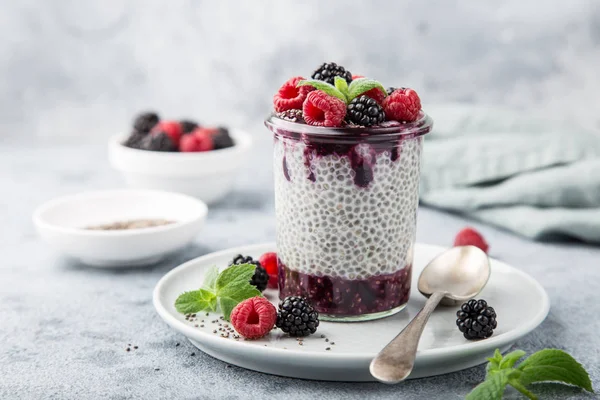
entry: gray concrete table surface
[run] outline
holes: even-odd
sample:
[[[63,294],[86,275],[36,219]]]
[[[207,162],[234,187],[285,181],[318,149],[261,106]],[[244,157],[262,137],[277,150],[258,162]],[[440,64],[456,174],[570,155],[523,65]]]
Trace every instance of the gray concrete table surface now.
[[[0,240],[0,399],[164,398],[247,399],[364,399],[460,399],[484,378],[484,367],[480,366],[456,373],[406,382],[395,386],[372,383],[344,383],[308,381],[267,375],[228,365],[197,350],[181,335],[170,329],[155,313],[151,299],[153,287],[164,274],[177,265],[195,257],[228,247],[274,240],[275,233],[269,147],[261,145],[247,165],[251,166],[240,174],[235,191],[222,202],[212,207],[204,230],[186,250],[152,267],[118,270],[90,268],[56,254],[44,244],[36,234],[30,218],[34,207],[56,196],[87,190],[123,187],[121,177],[108,166],[104,146],[83,145],[46,148],[28,148],[22,145],[0,146]],[[417,241],[450,246],[456,232],[467,224],[473,224],[483,232],[491,245],[491,255],[518,267],[535,277],[548,291],[552,304],[549,316],[539,328],[514,345],[530,353],[548,347],[565,348],[588,368],[597,387],[600,381],[598,357],[600,321],[597,317],[600,249],[579,244],[547,244],[535,243],[495,229],[430,209],[420,209]],[[544,399],[595,398],[576,389],[552,384],[538,385],[534,390]],[[138,345],[137,351],[125,352],[127,344]],[[510,390],[505,398],[518,398],[516,392]]]

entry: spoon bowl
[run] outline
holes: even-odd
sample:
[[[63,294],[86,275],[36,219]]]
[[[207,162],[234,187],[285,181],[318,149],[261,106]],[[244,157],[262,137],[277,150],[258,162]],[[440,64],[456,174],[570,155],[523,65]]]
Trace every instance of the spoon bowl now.
[[[439,255],[430,262],[421,273],[418,280],[418,289],[420,293],[429,298],[434,292],[444,292],[445,296],[441,299],[441,304],[450,306],[459,304],[476,296],[488,282],[491,272],[488,258],[485,252],[474,246],[461,246],[452,248]]]
[[[489,260],[485,252],[475,246],[460,246],[449,249],[438,256],[429,263],[420,274],[418,282],[418,290],[428,299],[423,308],[413,319],[371,362],[370,369],[371,375],[381,382],[391,384],[400,382],[409,376],[414,366],[419,340],[430,315],[439,304],[455,305],[474,297],[484,288],[491,274]]]

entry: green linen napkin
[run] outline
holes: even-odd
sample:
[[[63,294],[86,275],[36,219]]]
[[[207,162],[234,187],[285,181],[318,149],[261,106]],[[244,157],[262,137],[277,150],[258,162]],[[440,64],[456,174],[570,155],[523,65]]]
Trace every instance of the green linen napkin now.
[[[589,242],[600,243],[600,135],[577,126],[576,121],[558,122],[492,107],[451,104],[428,107],[428,111],[434,120],[434,130],[426,137],[422,170],[421,199],[422,204],[464,214],[473,218],[496,225],[534,239],[547,239],[566,236]]]

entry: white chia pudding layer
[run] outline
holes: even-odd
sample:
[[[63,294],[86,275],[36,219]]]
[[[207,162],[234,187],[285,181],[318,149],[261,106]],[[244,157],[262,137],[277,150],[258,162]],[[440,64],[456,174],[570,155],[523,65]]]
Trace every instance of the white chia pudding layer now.
[[[367,143],[358,144],[350,151],[361,155],[372,164],[372,179],[363,187],[355,183],[356,173],[348,154],[337,154],[317,155],[315,151],[308,150],[305,143],[280,136],[275,140],[274,159],[278,257],[287,268],[307,275],[336,277],[353,280],[394,273],[412,264],[412,251],[415,235],[421,153],[423,138],[419,136],[399,141],[398,147],[399,157],[394,161],[390,150],[377,152]]]

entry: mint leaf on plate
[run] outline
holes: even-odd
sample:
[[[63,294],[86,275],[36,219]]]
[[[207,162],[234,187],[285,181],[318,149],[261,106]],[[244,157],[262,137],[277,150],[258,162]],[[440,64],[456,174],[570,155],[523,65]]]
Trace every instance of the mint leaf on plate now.
[[[250,284],[250,280],[255,273],[256,265],[252,264],[231,265],[220,273],[217,267],[213,267],[206,270],[202,288],[198,290],[186,292],[182,294],[176,299],[175,304],[177,311],[183,314],[195,313],[202,311],[216,311],[218,306],[223,314],[224,319],[229,320],[230,314],[233,308],[240,302],[250,298],[262,295],[260,291],[254,286]]]
[[[178,297],[175,302],[175,306],[178,312],[184,314],[194,313],[206,310],[214,311],[216,308],[216,295],[208,290],[200,289],[198,290],[185,292]]]
[[[323,81],[317,80],[301,80],[296,86],[313,86],[315,89],[320,90],[331,96],[336,97],[348,104],[348,100],[344,94],[337,88],[335,86]]]
[[[204,278],[203,287],[204,288],[213,292],[215,291],[215,286],[217,278],[219,275],[219,271],[217,267],[213,266],[214,267],[207,268],[205,274]]]
[[[592,384],[589,375],[582,365],[566,352],[556,349],[546,349],[537,352],[531,355],[518,366],[518,370],[522,372],[519,379],[522,384],[527,385],[537,382],[545,382],[550,381],[561,382],[577,386],[593,393]]]

